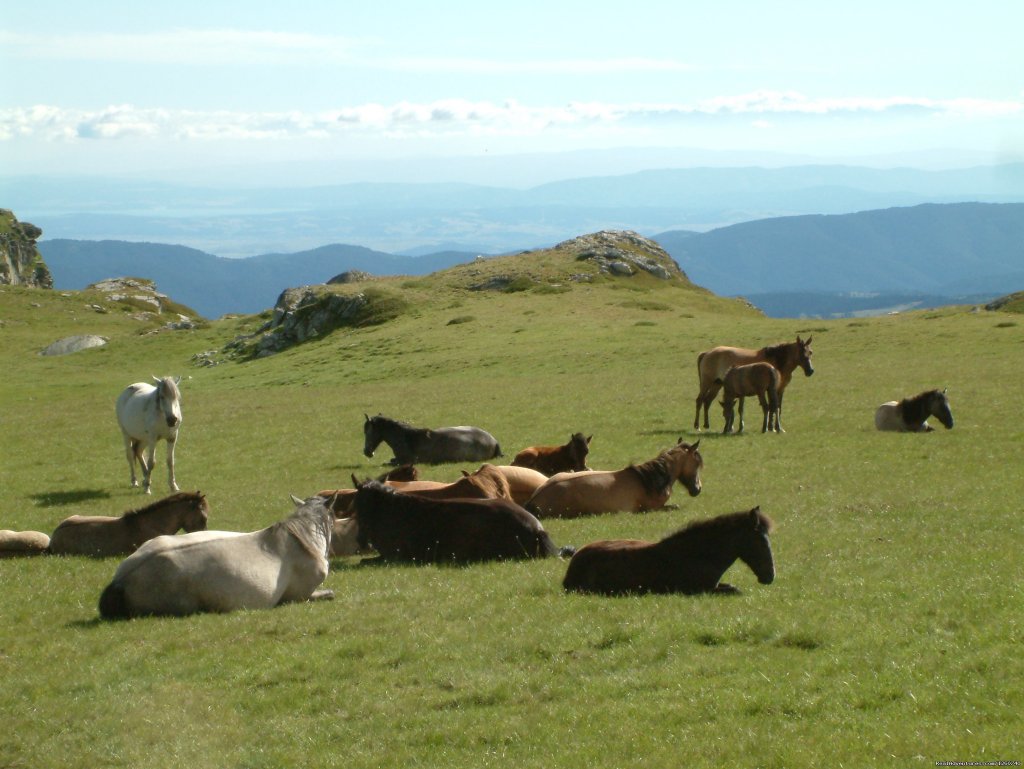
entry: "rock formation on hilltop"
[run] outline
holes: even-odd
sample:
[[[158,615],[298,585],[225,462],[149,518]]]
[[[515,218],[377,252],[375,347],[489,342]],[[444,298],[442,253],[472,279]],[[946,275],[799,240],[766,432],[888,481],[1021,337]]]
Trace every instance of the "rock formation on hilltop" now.
[[[26,222],[19,222],[11,210],[0,209],[0,284],[47,288],[53,288],[52,276],[35,243],[42,233],[41,228]]]
[[[681,278],[688,281],[686,274],[665,250],[655,242],[632,231],[605,230],[564,241],[555,246],[555,250],[564,250],[574,252],[578,261],[591,261],[598,266],[602,273],[623,276],[631,276],[641,270],[663,280]]]

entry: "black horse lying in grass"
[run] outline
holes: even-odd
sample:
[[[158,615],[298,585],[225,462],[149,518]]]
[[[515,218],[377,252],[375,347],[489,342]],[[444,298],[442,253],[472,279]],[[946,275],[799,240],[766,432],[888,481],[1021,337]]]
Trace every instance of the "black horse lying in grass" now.
[[[426,563],[450,562],[461,563],[492,560],[545,557],[558,555],[559,551],[539,521],[519,505],[507,499],[473,499],[435,500],[402,493],[376,481],[359,482],[352,478],[356,486],[355,511],[360,547],[373,546],[384,560]]]
[[[659,542],[632,540],[608,540],[591,543],[579,549],[570,562],[563,583],[565,590],[615,595],[629,593],[737,593],[738,589],[719,580],[738,557],[750,567],[762,584],[769,584],[774,580],[775,568],[768,536],[772,526],[771,521],[756,507],[749,511],[743,511],[694,522]]]

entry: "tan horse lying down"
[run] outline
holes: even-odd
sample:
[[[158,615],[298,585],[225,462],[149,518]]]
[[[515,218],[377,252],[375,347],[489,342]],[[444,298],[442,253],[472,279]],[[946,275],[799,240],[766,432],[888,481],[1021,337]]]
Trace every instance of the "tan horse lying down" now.
[[[112,580],[99,599],[99,611],[102,618],[113,619],[149,615],[186,615],[199,612],[227,612],[240,609],[271,608],[285,603],[333,597],[333,591],[317,589],[328,575],[333,516],[322,497],[312,497],[301,505],[290,517],[261,530],[249,533],[206,531],[174,536],[161,536],[147,542],[119,565]]]
[[[875,415],[875,424],[877,429],[883,431],[912,432],[928,432],[934,429],[926,422],[929,417],[934,416],[948,429],[952,429],[954,423],[945,389],[941,391],[935,390],[925,391],[913,397],[905,398],[900,401],[891,401],[878,406]]]
[[[0,530],[0,558],[26,557],[47,554],[50,541],[50,537],[43,532],[35,531],[18,531],[6,530]]]
[[[680,440],[679,444],[640,465],[631,465],[617,471],[588,471],[555,475],[536,491],[525,507],[539,517],[571,517],[617,511],[643,512],[663,508],[669,499],[674,483],[678,480],[684,485],[691,496],[697,496],[701,492],[700,472],[703,462],[698,449],[699,441],[690,446]]]
[[[548,476],[532,468],[509,465],[500,465],[495,468],[503,474],[509,485],[511,497],[517,504],[524,505],[541,485],[547,482]]]
[[[180,529],[190,532],[206,529],[209,510],[209,505],[204,495],[199,491],[173,494],[138,510],[130,511],[119,517],[95,516],[71,516],[60,523],[50,537],[50,552],[59,555],[113,556],[130,554],[146,541],[157,536],[173,534]]]

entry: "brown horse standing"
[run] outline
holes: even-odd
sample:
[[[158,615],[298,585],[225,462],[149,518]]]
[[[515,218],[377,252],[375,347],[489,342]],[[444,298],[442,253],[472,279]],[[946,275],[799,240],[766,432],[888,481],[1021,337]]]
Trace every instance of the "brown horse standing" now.
[[[548,476],[554,475],[560,472],[573,472],[587,470],[586,459],[589,452],[589,446],[593,436],[585,437],[582,433],[578,432],[571,436],[569,442],[562,446],[536,446],[527,448],[521,451],[515,456],[512,465],[534,469]]]
[[[750,567],[762,584],[770,584],[775,578],[775,567],[768,537],[772,524],[757,506],[751,510],[723,515],[707,520],[697,521],[658,542],[634,540],[608,540],[591,543],[579,549],[571,559],[563,583],[564,590],[615,595],[629,593],[737,593],[738,589],[719,580],[738,557]]]
[[[119,517],[93,516],[71,516],[60,523],[51,536],[49,548],[51,553],[59,555],[81,555],[98,556],[129,555],[145,542],[158,536],[173,534],[183,527],[187,533],[206,529],[209,507],[205,496],[198,492],[178,492],[138,510],[130,511]]]
[[[572,517],[618,511],[644,512],[663,508],[669,499],[674,484],[678,480],[685,486],[690,496],[697,496],[701,492],[700,470],[704,463],[698,449],[699,441],[692,445],[681,442],[677,445],[641,465],[630,465],[618,471],[586,471],[575,473],[562,473],[552,477],[535,492],[525,507],[539,517]]]
[[[744,430],[744,396],[757,396],[763,411],[762,432],[779,431],[778,418],[780,375],[777,369],[769,363],[755,363],[742,366],[735,366],[729,369],[722,381],[724,387],[722,404],[725,421],[724,433],[732,433],[735,416],[734,404],[738,398],[740,423],[738,433]]]
[[[814,372],[811,362],[811,336],[802,341],[798,334],[795,342],[765,347],[758,350],[720,346],[704,352],[698,356],[698,370],[700,382],[700,390],[696,400],[695,430],[699,430],[701,406],[704,410],[704,429],[709,429],[709,409],[721,387],[720,381],[731,367],[758,362],[771,363],[780,372],[780,383],[778,389],[778,430],[784,432],[781,423],[781,413],[784,390],[788,385],[795,369],[799,366],[809,378]]]

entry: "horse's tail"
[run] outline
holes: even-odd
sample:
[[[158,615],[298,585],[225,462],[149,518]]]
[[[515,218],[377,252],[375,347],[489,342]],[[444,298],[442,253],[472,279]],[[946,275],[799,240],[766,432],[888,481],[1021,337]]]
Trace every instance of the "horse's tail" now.
[[[558,553],[559,557],[564,558],[571,558],[577,551],[577,547],[570,545],[566,545],[559,548]]]
[[[699,380],[701,377],[701,365],[704,358],[706,354],[706,350],[705,352],[701,352],[698,356],[697,360],[698,376]]]
[[[127,619],[130,615],[124,588],[119,582],[111,582],[103,591],[99,600],[99,612],[101,617],[108,620],[119,619]]]

